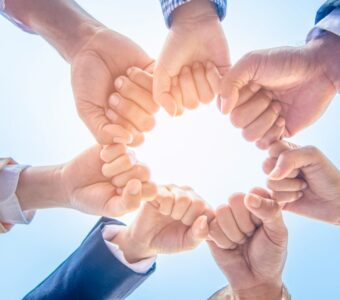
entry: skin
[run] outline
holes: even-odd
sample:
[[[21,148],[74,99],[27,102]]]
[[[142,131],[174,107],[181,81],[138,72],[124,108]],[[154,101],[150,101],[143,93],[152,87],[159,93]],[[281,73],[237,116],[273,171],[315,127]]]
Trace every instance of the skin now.
[[[208,222],[213,218],[213,212],[195,192],[189,188],[171,185],[169,186],[159,186],[157,196],[154,201],[145,202],[134,221],[127,227],[119,232],[112,241],[119,246],[128,262],[133,263],[160,254],[165,254],[176,253],[193,249],[208,237]]]
[[[134,158],[130,153],[126,153],[126,148],[121,145],[117,145],[102,149],[102,146],[97,145],[90,148],[68,163],[59,166],[43,167],[30,167],[21,172],[18,185],[16,192],[23,210],[35,210],[44,208],[61,207],[72,208],[86,213],[110,217],[123,215],[138,208],[142,200],[152,200],[156,194],[156,186],[150,182],[150,173],[146,167],[140,167],[137,171],[131,172],[137,164]],[[119,186],[114,186],[113,181],[118,176],[122,177]],[[107,162],[103,164],[101,157],[105,157]],[[105,177],[103,173],[110,176]]]
[[[216,217],[210,224],[209,229],[209,247],[216,262],[222,271],[226,276],[236,299],[256,299],[277,300],[281,299],[282,293],[282,271],[286,260],[288,233],[283,221],[280,206],[269,198],[269,194],[262,189],[255,189],[249,195],[239,194],[235,194],[229,198],[229,203],[221,206],[216,212]]]
[[[108,99],[114,92],[119,93],[119,88],[114,80],[120,76],[124,76],[129,68],[134,66],[146,70],[152,65],[153,61],[141,48],[128,38],[107,28],[88,14],[75,2],[71,0],[46,1],[41,0],[6,0],[6,9],[10,14],[31,28],[51,44],[71,65],[71,72],[72,86],[76,105],[79,115],[100,144],[111,144],[116,143],[137,144],[141,143],[140,133],[129,131],[134,124],[120,121],[114,122],[106,114],[109,107]],[[127,91],[121,91],[123,98]],[[144,131],[144,127],[139,130]]]
[[[214,5],[209,0],[193,0],[177,8],[173,13],[173,20],[167,38],[155,67],[153,92],[156,101],[162,105],[171,116],[179,115],[183,112],[184,108],[193,109],[197,107],[200,102],[207,103],[213,99],[213,94],[206,77],[204,68],[209,61],[216,65],[220,73],[224,74],[230,67],[230,62],[228,46],[222,27],[217,15]],[[196,74],[192,73],[194,68]]]
[[[303,147],[299,147],[293,144],[285,142],[278,142],[269,147],[269,153],[270,157],[264,162],[264,172],[269,175],[268,186],[272,191],[272,197],[283,206],[283,209],[304,216],[333,224],[340,225],[340,172],[325,156],[321,151],[316,148],[311,146]]]
[[[340,87],[340,38],[330,33],[325,33],[321,37],[311,41],[302,47],[284,47],[254,51],[246,55],[230,69],[221,80],[219,92],[221,99],[221,112],[226,113],[232,112],[232,119],[237,123],[245,122],[245,116],[234,109],[242,103],[243,107],[252,105],[257,92],[260,89],[265,91],[273,101],[278,102],[281,106],[280,115],[285,119],[285,137],[292,136],[315,121],[321,116]],[[259,141],[259,146],[266,149],[269,145],[269,141]],[[243,100],[241,94],[248,90],[254,92],[249,94]],[[263,114],[258,117],[263,118]]]

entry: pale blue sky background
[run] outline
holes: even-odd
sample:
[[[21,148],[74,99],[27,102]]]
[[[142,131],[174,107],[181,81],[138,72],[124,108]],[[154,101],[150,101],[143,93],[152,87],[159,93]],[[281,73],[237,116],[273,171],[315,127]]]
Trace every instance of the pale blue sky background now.
[[[70,85],[69,67],[57,53],[42,39],[21,32],[4,19],[0,17],[0,118],[1,156],[11,156],[20,162],[35,165],[55,164],[68,160],[95,142],[77,116],[74,106]],[[232,192],[249,190],[253,186],[264,185],[265,179],[261,171],[261,164],[266,155],[241,139],[240,132],[231,127],[228,118],[222,117],[212,105],[189,113],[180,119],[173,120],[161,112],[158,117],[158,126],[147,138],[145,145],[137,149],[138,156],[152,168],[154,180],[161,183],[171,182],[192,185],[208,201],[215,206],[225,201]],[[30,226],[17,226],[9,233],[0,237],[0,300],[19,299],[40,282],[77,247],[97,218],[61,209],[38,212]],[[322,0],[294,0],[278,1],[230,0],[227,17],[223,24],[230,44],[233,61],[252,49],[288,45],[301,45],[312,25],[317,8],[322,4]],[[284,280],[295,299],[307,300],[322,299],[333,300],[340,299],[340,239],[339,228],[287,214],[285,218],[290,232],[289,253],[284,275]],[[135,300],[205,299],[215,291],[226,284],[226,280],[213,262],[206,246],[202,245],[199,249],[182,255],[158,257],[158,270],[128,299]],[[155,58],[159,52],[167,32],[163,21],[159,4],[157,0],[131,1],[84,1],[78,1],[93,15],[108,26],[132,38]],[[318,146],[339,168],[340,164],[339,122],[340,100],[337,96],[327,112],[319,122],[302,133],[293,140],[300,144],[312,144]],[[134,216],[127,216],[127,221]]]

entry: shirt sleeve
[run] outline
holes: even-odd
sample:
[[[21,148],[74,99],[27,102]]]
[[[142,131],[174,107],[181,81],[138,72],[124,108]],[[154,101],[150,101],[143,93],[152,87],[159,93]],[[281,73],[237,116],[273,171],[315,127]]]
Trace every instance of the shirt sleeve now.
[[[2,167],[0,171],[0,222],[4,224],[28,224],[32,219],[34,215],[34,211],[22,211],[19,201],[16,195],[16,191],[21,171],[28,167],[27,165],[11,164]]]
[[[324,18],[318,22],[315,26],[309,33],[307,37],[307,42],[318,37],[323,33],[321,32],[327,31],[332,33],[340,37],[340,8],[336,8],[338,9],[335,9]]]
[[[191,1],[192,0],[160,0],[161,5],[166,25],[169,27],[171,26],[172,18],[172,14],[174,10],[178,7]],[[216,11],[221,21],[225,18],[226,14],[227,4],[227,0],[209,0],[214,3],[216,8]]]
[[[156,256],[145,259],[140,261],[136,263],[129,263],[125,258],[123,251],[121,251],[117,245],[111,242],[110,242],[116,235],[122,229],[123,225],[107,225],[103,228],[102,232],[104,241],[106,245],[110,251],[115,257],[117,259],[123,264],[136,273],[145,274],[152,268],[156,260]]]
[[[0,0],[0,15],[1,15],[7,19],[12,23],[23,30],[24,31],[28,33],[35,34],[35,33],[31,28],[15,18],[6,12],[6,0]]]

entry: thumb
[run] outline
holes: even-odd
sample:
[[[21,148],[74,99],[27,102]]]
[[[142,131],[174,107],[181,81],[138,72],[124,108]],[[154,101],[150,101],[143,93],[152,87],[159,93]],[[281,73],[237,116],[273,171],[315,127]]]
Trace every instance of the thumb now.
[[[250,193],[245,196],[244,202],[247,209],[255,216],[262,221],[263,227],[269,238],[273,242],[278,245],[285,245],[287,241],[287,235],[288,235],[286,227],[284,223],[280,206],[273,200],[264,198],[258,195]]]
[[[109,204],[109,210],[112,216],[121,216],[138,208],[142,199],[142,183],[136,179],[131,179],[126,185],[121,196],[116,196],[110,199]]]
[[[177,112],[177,107],[176,102],[174,98],[171,94],[171,77],[161,65],[157,64],[155,70],[154,78],[153,83],[153,90],[154,98],[155,102],[161,105],[171,116],[175,116]]]
[[[219,93],[221,101],[221,109],[222,113],[226,114],[231,112],[235,107],[239,99],[240,90],[245,86],[251,82],[254,78],[257,71],[260,59],[259,55],[253,53],[249,53],[249,54],[240,59],[229,71],[225,73],[221,81],[221,85],[219,89]]]
[[[209,229],[207,216],[203,215],[196,219],[190,228],[186,233],[184,241],[185,241],[185,245],[184,246],[189,249],[195,248],[199,243],[206,239],[207,239],[209,233]]]

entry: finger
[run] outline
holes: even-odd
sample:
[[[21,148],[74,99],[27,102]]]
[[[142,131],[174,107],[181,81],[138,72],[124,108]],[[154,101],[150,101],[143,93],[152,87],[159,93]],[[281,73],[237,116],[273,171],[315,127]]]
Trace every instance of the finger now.
[[[105,177],[109,178],[113,177],[130,169],[136,164],[136,160],[134,154],[130,152],[122,155],[110,163],[105,163],[102,168],[102,172]]]
[[[302,168],[308,166],[315,164],[325,159],[323,155],[317,148],[310,146],[300,148],[288,151],[281,153],[274,168],[270,174],[269,173],[269,178],[273,180],[280,180],[284,178],[290,174],[293,170],[297,170]]]
[[[266,159],[263,164],[263,169],[265,173],[266,174],[268,175],[274,168],[277,162],[277,158],[274,158],[270,157]],[[299,174],[299,170],[293,170],[290,174],[285,177],[287,178],[296,178]]]
[[[116,159],[120,156],[127,152],[127,147],[123,144],[115,144],[111,145],[107,145],[103,147],[100,153],[100,157],[104,162],[108,163]]]
[[[177,76],[172,78],[172,84],[171,93],[176,102],[177,111],[176,112],[176,116],[179,116],[183,114],[184,110],[182,95],[181,89],[179,84],[179,80]]]
[[[159,65],[156,65],[154,78],[153,83],[153,90],[154,100],[164,108],[171,116],[175,116],[177,111],[177,106],[175,100],[171,94],[170,95],[171,87],[171,78],[163,67]]]
[[[137,105],[150,114],[155,114],[158,110],[159,106],[154,102],[152,94],[152,76],[140,69],[135,67],[136,68],[131,68],[130,74],[129,78],[124,76],[118,77],[115,81],[115,86],[117,90],[121,96],[132,101]],[[131,79],[133,78],[140,81],[141,85]],[[143,84],[148,86],[149,90],[142,87]],[[148,81],[148,83],[145,82]]]
[[[206,77],[208,81],[213,93],[216,94],[218,94],[219,90],[220,82],[222,78],[217,68],[214,63],[210,62],[207,62],[206,67]]]
[[[238,246],[228,238],[224,233],[220,227],[216,219],[216,218],[210,222],[209,227],[209,239],[215,243],[219,248],[224,249],[234,249]]]
[[[143,183],[142,184],[142,195],[143,201],[150,202],[148,201],[152,201],[156,198],[158,189],[156,184],[152,182],[145,182]]]
[[[181,220],[182,223],[188,226],[191,226],[195,220],[205,212],[205,208],[206,208],[204,201],[196,194],[195,193],[192,197],[193,199],[189,207],[184,215]]]
[[[256,146],[261,149],[263,150],[267,149],[275,142],[280,140],[283,136],[283,135],[285,128],[285,121],[283,117],[278,117],[278,118],[275,123],[265,134],[261,139],[256,142]]]
[[[272,199],[276,201],[278,203],[286,203],[293,202],[303,197],[304,193],[302,191],[286,192],[278,192],[274,191],[272,194]]]
[[[272,101],[272,99],[268,97],[266,93],[262,91],[260,91],[256,94],[249,100],[245,103],[236,107],[230,114],[230,119],[234,127],[239,128],[244,128],[249,125],[253,122],[261,115],[267,110]],[[248,94],[250,89],[247,85],[247,87],[243,88],[240,93],[245,89],[244,93]],[[241,93],[240,96],[241,98]]]
[[[120,125],[127,130],[132,137],[133,138],[129,140],[129,146],[136,146],[142,144],[144,141],[144,135],[125,119],[119,115],[111,109],[107,109],[106,116],[113,122]],[[118,143],[122,143],[124,141],[123,140],[115,138],[114,140]]]
[[[112,216],[121,216],[127,213],[137,209],[140,205],[142,198],[141,191],[142,193],[142,187],[141,183],[137,180],[131,180],[126,186],[123,191],[122,196],[115,196],[109,200],[106,206],[107,211],[111,212]]]
[[[249,193],[254,194],[260,196],[264,198],[270,199],[271,198],[271,194],[266,190],[260,187],[253,187],[249,192]],[[253,214],[251,214],[251,218],[253,222],[256,226],[258,226],[262,225],[262,221],[257,217]]]
[[[128,121],[139,130],[143,132],[152,130],[155,125],[155,120],[153,116],[149,114],[143,109],[132,101],[128,100],[120,95],[115,93],[110,96],[109,103],[111,108],[117,113]]]
[[[194,109],[198,107],[199,103],[199,97],[197,93],[195,84],[191,70],[189,67],[186,66],[182,68],[182,69],[179,76],[179,83],[181,90],[183,99],[183,103],[184,107],[190,109]]]
[[[192,71],[199,98],[199,102],[206,104],[210,103],[213,99],[214,98],[214,94],[210,87],[209,83],[206,77],[204,66],[199,62],[195,62],[193,65]]]
[[[281,210],[278,204],[273,201],[274,200],[267,199],[255,194],[247,194],[245,198],[245,204],[249,211],[261,220],[263,224],[263,228],[266,232],[267,235],[272,242],[282,247],[285,247],[287,243],[288,234],[287,230],[283,221]]]
[[[166,216],[170,216],[173,208],[174,202],[174,195],[164,186],[159,186],[158,189],[156,201],[158,201],[159,205],[159,211],[162,215]]]
[[[226,236],[233,242],[237,244],[241,244],[245,242],[246,238],[246,237],[241,231],[238,227],[233,215],[229,206],[225,204],[217,208],[216,213],[216,218],[220,227]]]
[[[141,181],[142,183],[150,180],[150,175],[151,177],[150,171],[148,167],[140,163],[138,163],[135,165],[130,169],[112,178],[112,184],[117,187],[122,187],[126,185],[129,180],[133,179],[137,179]]]
[[[194,249],[200,243],[208,237],[209,229],[206,216],[202,216],[198,217],[190,228],[185,234],[184,239],[184,244],[186,249]]]
[[[250,53],[239,60],[229,71],[224,74],[221,85],[219,93],[221,97],[222,105],[221,103],[223,113],[226,114],[232,111],[237,104],[239,100],[240,90],[244,87],[248,85],[254,78],[259,67],[259,64],[261,60],[261,55],[254,53]]]
[[[280,154],[284,152],[289,150],[298,149],[299,147],[297,145],[290,143],[286,141],[278,141],[269,146],[269,152],[268,150],[270,157],[277,158],[281,155]]]
[[[182,190],[178,188],[174,188],[170,190],[174,195],[174,205],[172,210],[171,217],[175,220],[181,220],[185,214],[189,207],[192,201],[192,200],[189,193]]]
[[[233,194],[229,199],[229,205],[231,209],[232,214],[237,223],[238,227],[243,233],[249,237],[252,236],[253,233],[256,228],[256,227],[252,220],[249,212],[244,205],[244,200],[245,194],[237,193],[238,194]]]
[[[241,106],[250,100],[252,101],[253,97],[255,97],[261,89],[261,86],[255,83],[249,83],[249,84],[245,86],[240,90],[239,95],[239,99],[236,106],[234,107],[236,108]],[[268,98],[272,99],[267,91],[263,90],[265,91],[261,91],[266,95],[266,98]]]
[[[278,181],[276,180],[268,180],[267,185],[268,188],[275,192],[295,192],[304,190],[307,186],[306,182],[304,180],[300,179],[290,179],[286,178],[288,179],[283,179]]]
[[[281,110],[281,105],[277,102],[273,102],[266,110],[263,114],[258,117],[258,118],[245,128],[244,128],[242,133],[243,133],[244,138],[248,141],[254,141],[258,140],[263,137],[268,130],[272,127],[278,118]]]

